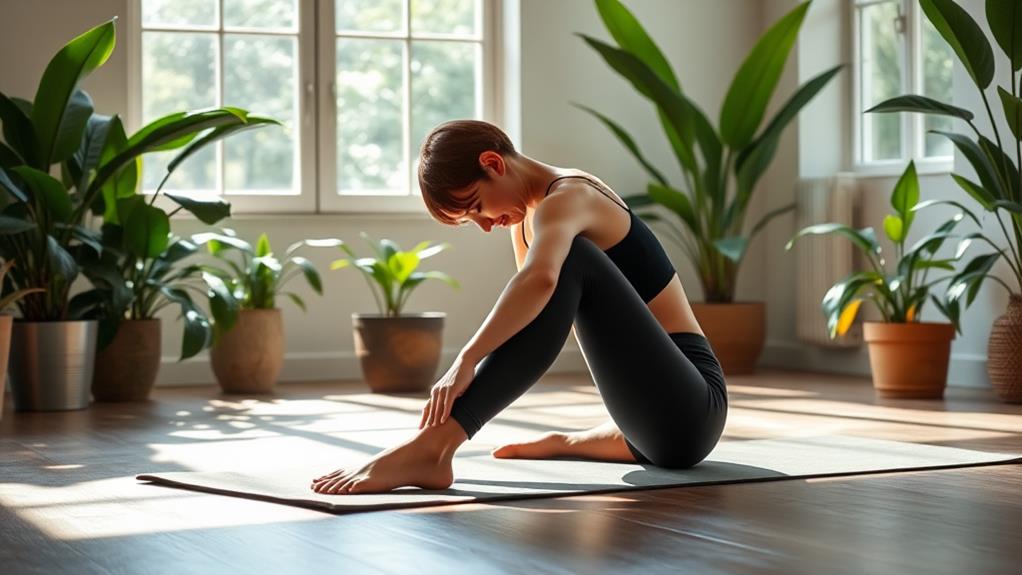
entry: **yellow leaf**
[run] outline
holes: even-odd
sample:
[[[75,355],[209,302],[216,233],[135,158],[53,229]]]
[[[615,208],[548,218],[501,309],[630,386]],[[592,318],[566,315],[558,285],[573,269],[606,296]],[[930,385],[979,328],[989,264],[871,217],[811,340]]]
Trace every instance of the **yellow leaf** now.
[[[855,318],[863,300],[861,299],[855,299],[848,304],[841,313],[838,323],[836,331],[838,335],[845,335]]]
[[[912,322],[914,321],[916,306],[914,303],[907,311],[906,314],[906,322]]]

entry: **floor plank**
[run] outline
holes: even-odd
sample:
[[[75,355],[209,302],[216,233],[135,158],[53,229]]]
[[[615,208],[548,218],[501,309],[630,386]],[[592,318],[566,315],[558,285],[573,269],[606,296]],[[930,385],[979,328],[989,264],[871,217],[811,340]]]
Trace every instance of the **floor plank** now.
[[[372,395],[360,381],[281,384],[273,396],[227,396],[213,386],[157,388],[152,401],[134,404],[96,404],[80,412],[14,413],[8,402],[0,424],[0,573],[214,573],[230,571],[320,573],[326,565],[355,573],[417,573],[438,571],[482,573],[678,572],[717,573],[1016,573],[1022,556],[1022,465],[1013,465],[633,491],[621,493],[362,513],[334,516],[313,510],[147,485],[134,480],[135,473],[213,468],[246,463],[223,455],[252,442],[292,437],[374,453],[379,436],[396,441],[412,433],[407,416],[419,412],[425,395]],[[723,441],[833,433],[996,451],[1022,451],[1022,406],[999,403],[988,390],[949,388],[945,400],[886,400],[875,397],[867,378],[765,370],[753,376],[729,377],[730,411]],[[582,429],[606,420],[607,413],[585,375],[550,375],[462,448],[483,454],[496,445],[553,429]]]

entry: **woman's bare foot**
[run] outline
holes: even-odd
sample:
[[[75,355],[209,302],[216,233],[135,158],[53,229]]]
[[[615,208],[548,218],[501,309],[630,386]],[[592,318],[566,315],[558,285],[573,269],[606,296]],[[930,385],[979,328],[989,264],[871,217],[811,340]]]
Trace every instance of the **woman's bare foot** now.
[[[545,459],[560,456],[574,456],[602,461],[623,462],[637,462],[625,443],[623,434],[611,420],[599,426],[585,431],[568,433],[550,432],[532,441],[504,445],[491,452],[494,457],[503,458]]]
[[[317,493],[330,494],[358,494],[386,492],[402,486],[413,486],[428,489],[447,489],[453,482],[452,458],[457,447],[468,438],[454,418],[448,418],[444,424],[424,428],[412,439],[383,451],[358,468],[340,469],[316,479],[312,480],[311,489]]]

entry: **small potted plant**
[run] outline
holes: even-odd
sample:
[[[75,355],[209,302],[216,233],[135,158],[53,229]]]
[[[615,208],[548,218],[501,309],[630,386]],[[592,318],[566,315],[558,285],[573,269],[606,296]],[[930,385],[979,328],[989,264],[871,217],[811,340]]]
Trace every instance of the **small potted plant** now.
[[[343,246],[343,242],[335,238],[301,240],[288,247],[282,259],[274,255],[267,234],[261,234],[255,246],[238,237],[233,230],[225,228],[220,233],[208,232],[191,235],[192,243],[207,246],[209,253],[226,266],[198,264],[196,268],[222,280],[238,305],[238,309],[217,311],[215,302],[211,302],[215,321],[212,347],[210,353],[212,369],[224,393],[268,393],[273,390],[283,364],[285,345],[285,337],[281,310],[276,307],[276,296],[287,296],[304,311],[304,300],[296,293],[282,291],[286,284],[298,275],[303,275],[310,286],[318,294],[322,295],[322,284],[318,272],[308,259],[293,254],[301,247],[330,247]],[[239,254],[239,258],[232,257],[232,253]]]
[[[971,241],[968,236],[960,242],[952,258],[937,258],[936,253],[946,240],[954,236],[952,230],[969,212],[965,210],[957,213],[931,233],[906,248],[905,242],[916,211],[937,204],[951,204],[960,207],[956,202],[933,200],[919,202],[919,186],[914,162],[910,162],[892,192],[891,203],[896,212],[885,217],[883,227],[888,238],[893,242],[897,259],[896,270],[888,270],[872,226],[857,230],[841,224],[827,223],[809,226],[799,231],[785,246],[788,251],[800,236],[837,233],[849,238],[863,253],[871,269],[853,273],[830,288],[823,298],[822,309],[827,319],[830,336],[843,335],[852,324],[864,299],[871,299],[884,320],[879,322],[864,321],[864,337],[868,345],[874,387],[879,396],[893,398],[942,398],[945,388],[952,340],[956,331],[960,333],[960,305],[951,282],[944,288],[943,301],[931,293],[937,283],[953,279],[951,274],[927,281],[928,274],[934,269],[954,271],[954,262],[961,257]],[[919,321],[921,310],[929,298],[951,323]]]
[[[12,260],[0,263],[0,418],[2,418],[6,380],[13,316],[5,312],[10,305],[32,293],[46,291],[41,288],[28,288],[7,293],[7,273],[16,263]],[[4,222],[0,215],[0,222],[4,225],[4,229],[8,229],[9,222]]]
[[[442,334],[445,312],[401,313],[413,289],[428,279],[440,279],[458,290],[461,286],[455,279],[440,271],[415,271],[421,261],[451,246],[446,243],[430,246],[430,241],[423,241],[408,251],[403,251],[393,240],[383,239],[376,243],[363,231],[361,235],[375,252],[376,257],[358,257],[346,244],[340,247],[351,257],[335,260],[331,265],[331,270],[352,266],[359,270],[366,279],[378,306],[379,313],[352,313],[355,353],[360,358],[363,374],[371,390],[376,393],[406,392],[423,391],[433,384],[442,351]]]

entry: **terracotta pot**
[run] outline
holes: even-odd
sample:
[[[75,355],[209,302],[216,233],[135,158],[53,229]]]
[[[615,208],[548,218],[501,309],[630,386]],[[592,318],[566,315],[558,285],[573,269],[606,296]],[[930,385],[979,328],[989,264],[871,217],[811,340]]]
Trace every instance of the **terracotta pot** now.
[[[735,302],[731,303],[692,303],[691,306],[697,321],[708,339],[726,375],[753,373],[765,341],[765,306],[763,302]]]
[[[236,324],[222,336],[210,352],[211,363],[214,373],[224,393],[268,393],[272,391],[282,368],[284,355],[284,333],[281,309],[244,309],[240,311]]]
[[[147,400],[155,382],[159,370],[161,357],[161,323],[158,319],[128,320],[122,321],[112,342],[107,346],[97,352],[92,385],[94,401],[121,402],[126,401],[143,401]]]
[[[863,322],[863,336],[869,347],[869,355],[874,387],[879,396],[890,398],[942,398],[946,385],[951,343],[956,333],[952,324],[924,322],[904,323]]]
[[[1003,401],[1010,403],[1022,403],[1022,296],[1012,295],[1005,312],[994,321],[988,341],[988,351],[987,372],[994,390]]]
[[[437,370],[442,350],[442,331],[446,312],[423,312],[396,316],[352,313],[355,354],[360,359],[363,374],[371,390],[376,393],[409,392],[428,390],[436,382]]]
[[[7,367],[9,354],[12,324],[13,324],[13,316],[6,314],[0,314],[0,420],[2,420],[5,403],[5,391],[7,383]]]

